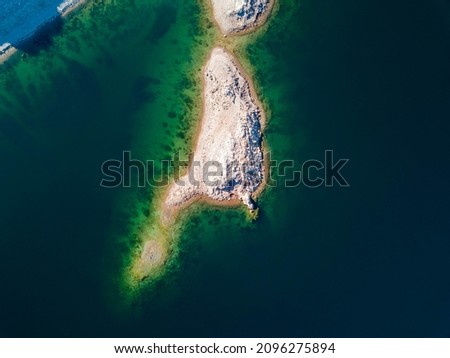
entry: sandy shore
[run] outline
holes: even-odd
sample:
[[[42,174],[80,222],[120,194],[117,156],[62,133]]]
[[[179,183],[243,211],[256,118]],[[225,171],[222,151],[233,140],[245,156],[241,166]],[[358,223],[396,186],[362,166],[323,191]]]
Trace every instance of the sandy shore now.
[[[215,21],[223,34],[226,36],[233,35],[240,35],[248,33],[262,26],[266,21],[272,10],[275,0],[210,0]]]

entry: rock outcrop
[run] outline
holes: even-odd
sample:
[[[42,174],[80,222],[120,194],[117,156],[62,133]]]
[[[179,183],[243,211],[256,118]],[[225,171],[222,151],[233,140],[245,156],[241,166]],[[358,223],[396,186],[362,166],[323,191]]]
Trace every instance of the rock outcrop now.
[[[255,207],[251,196],[263,182],[264,170],[261,127],[263,123],[263,113],[257,101],[254,97],[254,92],[239,65],[230,53],[217,46],[212,52],[204,70],[204,111],[196,146],[188,173],[171,186],[165,204],[169,209],[179,207],[195,197],[205,197],[221,202],[239,199],[253,211]]]
[[[260,26],[265,22],[273,5],[274,0],[211,0],[214,16],[223,34],[227,35],[243,33]]]

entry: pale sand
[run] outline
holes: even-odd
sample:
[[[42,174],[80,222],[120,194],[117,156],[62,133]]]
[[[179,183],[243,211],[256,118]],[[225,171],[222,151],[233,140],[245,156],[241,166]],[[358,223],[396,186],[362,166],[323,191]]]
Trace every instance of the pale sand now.
[[[273,7],[275,0],[211,0],[211,2],[214,18],[221,31],[225,36],[232,35],[242,34],[250,32],[263,25],[266,21]]]
[[[140,259],[134,269],[134,274],[139,280],[148,276],[153,272],[161,267],[165,262],[168,250],[164,246],[162,240],[150,240],[145,243]]]

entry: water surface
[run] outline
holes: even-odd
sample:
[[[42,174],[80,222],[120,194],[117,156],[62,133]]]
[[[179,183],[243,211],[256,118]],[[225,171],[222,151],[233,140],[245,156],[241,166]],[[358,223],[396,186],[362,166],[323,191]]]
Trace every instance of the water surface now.
[[[131,295],[123,283],[123,270],[139,240],[137,234],[155,208],[150,204],[156,192],[151,189],[100,189],[100,163],[109,158],[120,158],[123,150],[132,149],[138,158],[165,159],[178,150],[188,153],[198,116],[200,91],[197,76],[211,46],[212,31],[200,17],[200,7],[195,1],[124,1],[86,7],[66,23],[52,46],[38,54],[13,60],[0,70],[0,162],[1,166],[0,239],[0,335],[5,336],[291,336],[386,337],[397,336],[447,336],[450,319],[448,277],[449,232],[447,147],[450,85],[450,41],[448,4],[438,0],[424,2],[399,0],[385,4],[355,1],[280,1],[280,8],[266,30],[243,54],[251,64],[258,91],[271,112],[266,137],[275,159],[322,159],[326,149],[351,161],[344,171],[351,188],[275,188],[267,191],[260,200],[261,216],[259,222],[249,225],[242,210],[197,209],[187,221],[164,279]]]

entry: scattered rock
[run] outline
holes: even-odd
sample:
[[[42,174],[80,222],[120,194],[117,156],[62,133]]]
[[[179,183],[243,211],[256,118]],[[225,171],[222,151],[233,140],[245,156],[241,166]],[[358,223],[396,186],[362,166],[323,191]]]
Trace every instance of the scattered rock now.
[[[214,16],[222,32],[226,36],[232,34],[237,34],[254,29],[262,25],[267,18],[273,5],[274,0],[211,0],[213,9]]]

